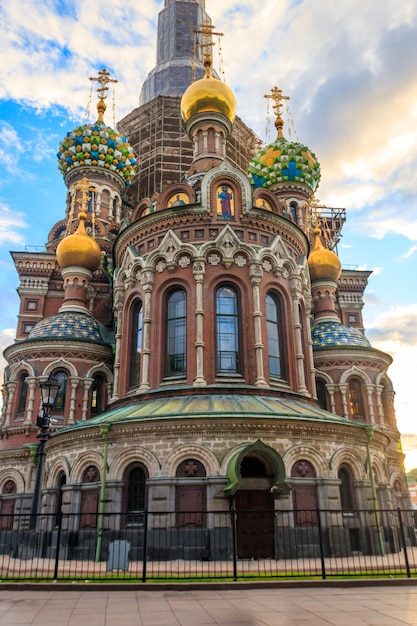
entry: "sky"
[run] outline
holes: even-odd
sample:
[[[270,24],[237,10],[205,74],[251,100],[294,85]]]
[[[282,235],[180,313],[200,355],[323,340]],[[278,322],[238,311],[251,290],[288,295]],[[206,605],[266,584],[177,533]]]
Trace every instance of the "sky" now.
[[[417,357],[417,3],[413,0],[273,0],[206,0],[206,8],[217,30],[224,33],[221,44],[225,80],[236,95],[238,116],[264,140],[276,138],[267,132],[267,93],[276,85],[290,98],[289,107],[293,123],[284,127],[284,134],[309,146],[321,163],[322,179],[315,198],[329,207],[345,207],[348,215],[338,251],[343,265],[372,271],[365,297],[364,319],[367,337],[374,347],[393,355],[394,362],[389,371],[396,391],[397,422],[402,435],[407,470],[417,466],[417,424],[415,402]],[[146,75],[155,66],[157,17],[164,0],[42,0],[4,0],[0,5],[0,233],[0,351],[14,340],[18,313],[17,277],[9,250],[43,250],[52,224],[64,217],[66,189],[56,161],[57,149],[66,132],[85,121],[91,86],[89,79],[105,66],[118,81],[115,92],[116,122],[138,105],[139,92]],[[111,98],[105,120],[113,126]]]

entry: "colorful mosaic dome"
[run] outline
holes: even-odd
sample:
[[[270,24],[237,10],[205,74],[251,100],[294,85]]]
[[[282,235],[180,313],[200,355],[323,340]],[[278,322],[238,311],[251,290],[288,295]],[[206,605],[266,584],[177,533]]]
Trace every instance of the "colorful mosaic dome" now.
[[[102,167],[114,172],[124,181],[125,185],[130,185],[136,173],[136,159],[132,148],[125,137],[101,121],[98,121],[94,124],[82,125],[68,133],[61,142],[57,156],[60,170],[64,176],[76,168],[93,166]]]
[[[44,319],[37,323],[29,335],[28,339],[41,339],[82,340],[95,343],[106,344],[110,343],[105,327],[87,313],[72,311],[63,311]]]
[[[287,141],[284,137],[278,137],[275,142],[262,149],[258,155],[253,158],[248,167],[249,179],[255,189],[261,187],[269,188],[279,183],[291,181],[302,182],[311,188],[314,193],[318,185],[321,177],[320,166],[315,155],[305,146],[299,143]]]
[[[336,321],[322,321],[313,326],[312,333],[313,349],[322,348],[347,347],[345,346],[371,348],[372,346],[360,330]]]

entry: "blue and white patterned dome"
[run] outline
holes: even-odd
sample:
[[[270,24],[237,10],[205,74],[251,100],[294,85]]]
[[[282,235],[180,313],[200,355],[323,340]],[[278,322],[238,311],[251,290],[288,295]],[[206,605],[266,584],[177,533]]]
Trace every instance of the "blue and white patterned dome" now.
[[[64,311],[44,319],[37,323],[29,335],[28,339],[47,339],[82,340],[95,343],[106,344],[110,343],[107,331],[103,325],[87,313],[72,311]]]
[[[360,330],[336,321],[324,321],[316,324],[312,329],[312,333],[313,349],[324,348],[344,347],[348,346],[353,347],[371,348],[372,346]]]

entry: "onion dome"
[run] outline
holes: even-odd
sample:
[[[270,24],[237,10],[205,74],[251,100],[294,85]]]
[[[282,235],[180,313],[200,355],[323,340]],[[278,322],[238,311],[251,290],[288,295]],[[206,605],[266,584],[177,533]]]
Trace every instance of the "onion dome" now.
[[[59,244],[56,251],[57,259],[59,265],[61,269],[71,266],[74,266],[86,268],[93,272],[99,267],[101,259],[101,253],[100,248],[96,241],[86,233],[84,224],[87,214],[82,210],[79,214],[79,224],[76,232],[64,238]]]
[[[370,348],[372,347],[370,343],[359,329],[343,324],[338,321],[323,321],[314,325],[312,329],[312,335],[313,349],[326,348],[338,348],[349,347]]]
[[[305,145],[285,139],[282,131],[284,124],[281,114],[283,100],[288,100],[289,96],[283,96],[280,89],[274,87],[271,94],[264,97],[272,98],[275,103],[273,107],[277,115],[275,122],[277,130],[277,138],[275,142],[262,149],[259,154],[254,157],[249,164],[248,171],[249,179],[255,189],[261,187],[270,188],[280,183],[295,182],[303,183],[314,192],[318,186],[321,177],[320,166],[314,153]]]
[[[28,340],[50,339],[69,340],[81,340],[95,343],[106,344],[110,344],[110,342],[107,331],[103,325],[87,313],[68,311],[63,311],[42,320],[36,324],[28,336]]]
[[[322,243],[320,237],[321,232],[319,228],[314,228],[315,242],[308,258],[308,265],[312,282],[320,280],[332,280],[336,283],[341,273],[341,264],[340,260],[336,254],[330,250],[325,248]]]
[[[99,167],[114,172],[126,185],[130,185],[132,180],[136,173],[136,159],[132,147],[124,136],[105,124],[103,119],[106,106],[104,101],[109,83],[118,81],[109,78],[110,73],[104,69],[99,72],[99,76],[90,80],[99,82],[100,86],[98,90],[99,100],[97,104],[98,118],[95,124],[82,125],[67,133],[66,137],[62,140],[57,154],[58,166],[64,177],[70,172],[81,167]]]
[[[223,115],[228,119],[230,123],[233,123],[236,113],[236,101],[232,90],[222,81],[213,77],[211,71],[211,57],[205,57],[204,64],[206,72],[205,77],[192,83],[183,94],[181,102],[181,112],[184,122],[187,123],[190,119],[196,115],[204,113],[217,113]]]

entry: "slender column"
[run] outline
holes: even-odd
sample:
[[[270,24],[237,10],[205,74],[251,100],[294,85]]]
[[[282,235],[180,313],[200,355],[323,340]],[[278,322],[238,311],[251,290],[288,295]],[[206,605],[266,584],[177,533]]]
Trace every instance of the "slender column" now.
[[[298,391],[304,395],[308,395],[308,390],[306,386],[304,364],[304,356],[302,339],[300,315],[299,314],[299,301],[301,293],[301,284],[300,277],[292,275],[290,281],[291,291],[293,306],[294,333],[296,345],[296,353],[298,377]]]
[[[330,410],[332,413],[336,413],[335,395],[336,385],[332,384],[326,384],[326,389],[329,395],[330,403]]]
[[[25,423],[31,423],[32,421],[33,409],[35,392],[37,379],[34,377],[27,377],[28,389],[28,393],[27,406]]]
[[[75,418],[76,396],[76,392],[79,382],[80,379],[77,377],[73,377],[70,379],[71,391],[70,403],[69,416],[68,423],[71,424],[75,423]]]
[[[93,378],[87,378],[83,379],[84,390],[83,397],[82,414],[81,418],[84,422],[87,418],[88,408],[89,393],[93,382]]]
[[[196,326],[196,339],[195,343],[196,355],[196,377],[193,383],[194,387],[203,387],[207,384],[204,375],[204,350],[205,346],[203,338],[204,336],[204,317],[203,294],[203,286],[205,271],[205,262],[201,259],[197,259],[193,265],[193,273],[196,285],[196,306],[195,310]]]
[[[269,387],[264,375],[263,354],[264,347],[262,340],[262,333],[261,322],[262,314],[260,308],[260,301],[259,286],[262,279],[263,273],[261,264],[258,262],[251,262],[249,265],[249,275],[252,287],[253,299],[254,306],[252,315],[253,317],[255,343],[254,347],[255,351],[256,373],[256,378],[255,385],[264,388]]]
[[[151,315],[151,297],[153,288],[154,276],[154,270],[148,269],[142,273],[142,283],[145,293],[143,312],[143,332],[142,355],[141,380],[140,391],[145,391],[150,389],[149,376],[150,358],[151,354],[150,345]]]
[[[115,305],[116,330],[115,337],[115,356],[113,370],[113,392],[111,397],[111,401],[116,401],[119,397],[119,392],[118,388],[119,384],[120,362],[120,354],[122,330],[123,297],[123,292],[119,288],[115,295],[116,304]]]
[[[308,352],[310,368],[310,373],[312,393],[314,399],[317,399],[316,386],[315,369],[314,364],[313,345],[311,331],[311,324],[310,320],[312,299],[310,294],[304,294],[305,314],[306,333],[308,338],[307,344],[308,346]]]
[[[349,419],[349,415],[347,399],[346,395],[348,390],[348,384],[344,383],[343,384],[339,384],[339,387],[341,395],[343,411],[343,416],[347,419]]]
[[[8,393],[7,404],[6,415],[5,426],[10,425],[11,421],[12,412],[13,404],[13,400],[15,395],[17,384],[18,383],[13,381],[8,383],[7,387]]]
[[[384,424],[384,413],[382,400],[382,396],[383,386],[381,385],[375,385],[376,402],[377,406],[378,421],[380,424]]]
[[[374,385],[368,384],[365,387],[367,395],[368,408],[368,412],[371,424],[375,424],[375,417],[373,403],[373,397]]]

